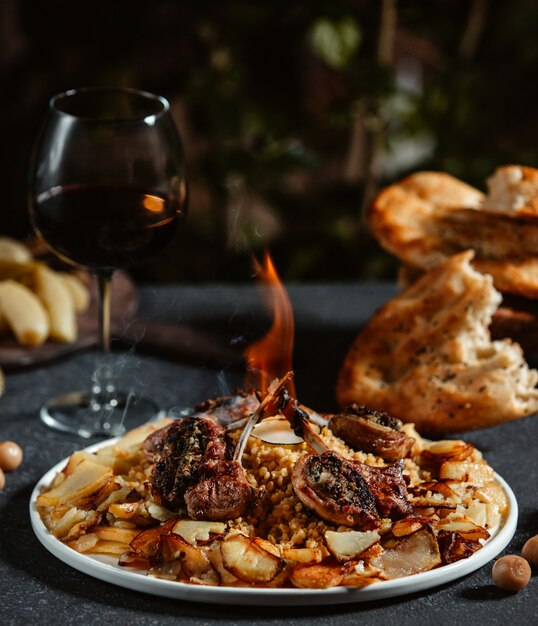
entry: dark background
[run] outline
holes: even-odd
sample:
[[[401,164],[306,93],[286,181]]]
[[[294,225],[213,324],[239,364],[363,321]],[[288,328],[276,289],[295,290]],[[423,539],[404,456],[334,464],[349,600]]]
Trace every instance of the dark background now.
[[[268,247],[284,280],[350,280],[394,277],[396,264],[370,237],[362,215],[377,188],[419,169],[444,170],[482,189],[496,166],[509,162],[538,166],[538,3],[532,0],[498,2],[491,0],[343,0],[332,2],[313,0],[182,2],[170,0],[96,0],[86,4],[64,0],[3,0],[0,4],[0,143],[2,153],[0,233],[24,238],[31,232],[26,215],[26,181],[31,148],[51,94],[79,86],[123,85],[158,92],[169,99],[185,144],[191,187],[190,214],[177,238],[158,256],[132,270],[137,280],[180,282],[241,281],[251,279],[251,257]]]

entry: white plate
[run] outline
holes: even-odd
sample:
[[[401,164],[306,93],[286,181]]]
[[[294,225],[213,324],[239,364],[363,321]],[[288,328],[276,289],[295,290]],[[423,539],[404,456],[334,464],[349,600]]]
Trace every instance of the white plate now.
[[[30,515],[32,527],[38,539],[49,552],[68,565],[93,577],[128,589],[171,598],[209,603],[244,605],[270,605],[275,606],[337,604],[368,601],[393,597],[416,592],[444,584],[475,571],[496,557],[507,545],[515,533],[518,514],[517,501],[510,487],[498,474],[494,475],[503,488],[509,501],[509,508],[499,527],[483,547],[469,558],[426,572],[388,581],[379,582],[363,588],[335,587],[327,590],[243,588],[200,586],[153,578],[137,570],[120,567],[114,557],[81,554],[70,548],[51,535],[43,523],[36,509],[36,500],[42,489],[50,484],[55,476],[65,465],[68,459],[64,459],[45,474],[33,490],[30,501]],[[117,440],[113,439],[86,448],[90,453]]]

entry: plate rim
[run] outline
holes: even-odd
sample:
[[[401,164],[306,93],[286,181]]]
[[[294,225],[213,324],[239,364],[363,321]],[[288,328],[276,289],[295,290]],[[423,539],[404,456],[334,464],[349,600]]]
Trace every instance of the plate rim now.
[[[175,599],[219,604],[291,606],[291,605],[356,603],[402,596],[442,585],[474,572],[492,560],[509,544],[517,529],[518,505],[514,492],[505,480],[495,471],[494,475],[508,499],[508,511],[493,535],[482,548],[466,559],[425,572],[372,584],[362,588],[336,587],[324,589],[274,588],[252,587],[203,586],[155,578],[135,570],[118,566],[116,558],[97,555],[89,555],[77,552],[52,535],[44,524],[37,510],[36,500],[43,487],[47,486],[68,461],[68,456],[49,469],[36,483],[29,500],[29,512],[32,529],[37,538],[47,551],[67,565],[87,575],[105,582],[134,591]],[[116,443],[120,437],[99,442],[83,448],[86,452],[94,452],[102,447]]]

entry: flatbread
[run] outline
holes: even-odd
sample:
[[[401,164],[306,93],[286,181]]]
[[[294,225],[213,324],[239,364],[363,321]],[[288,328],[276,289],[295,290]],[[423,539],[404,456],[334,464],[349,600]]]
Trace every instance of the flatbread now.
[[[385,411],[405,421],[414,422],[421,433],[446,433],[486,427],[525,416],[538,411],[538,371],[529,368],[524,359],[521,347],[509,339],[492,341],[489,330],[492,317],[502,299],[500,293],[494,288],[491,276],[479,273],[471,265],[473,253],[468,251],[451,257],[423,276],[378,311],[359,334],[348,352],[338,377],[336,393],[339,404],[343,407],[355,402]]]
[[[528,217],[538,217],[538,169],[517,165],[505,165],[497,168],[492,176],[487,179],[488,194],[485,200],[483,208],[487,211],[503,213],[511,216]]]
[[[529,210],[523,213],[513,208],[505,207],[505,211],[484,209],[488,200],[480,191],[445,173],[433,172],[418,172],[383,190],[376,196],[370,208],[369,219],[373,235],[385,249],[401,259],[403,263],[416,270],[429,270],[453,255],[468,249],[474,250],[473,266],[478,270],[492,275],[495,287],[502,292],[538,299],[538,220],[531,217]]]

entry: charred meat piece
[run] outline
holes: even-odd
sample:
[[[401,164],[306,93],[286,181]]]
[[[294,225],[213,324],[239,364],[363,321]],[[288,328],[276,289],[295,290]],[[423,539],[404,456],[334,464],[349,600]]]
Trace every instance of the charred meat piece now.
[[[362,463],[343,458],[331,449],[319,454],[305,454],[293,469],[292,482],[297,497],[308,507],[316,511],[320,517],[338,524],[371,528],[377,526],[381,517],[402,517],[412,512],[412,505],[407,499],[407,490],[400,466],[394,465],[383,468],[375,468]]]
[[[399,517],[410,514],[414,508],[408,500],[407,488],[400,463],[381,468],[372,467],[363,463],[345,458],[329,448],[321,438],[313,431],[307,415],[284,388],[280,393],[279,410],[289,421],[295,433],[303,438],[315,454],[308,454],[301,458],[293,470],[292,483],[297,496],[307,507],[316,511],[322,518],[336,523],[367,528],[377,525],[380,517]]]
[[[210,399],[196,405],[194,414],[198,417],[210,418],[216,422],[225,425],[247,418],[255,411],[259,404],[259,400],[253,390],[237,389],[230,395]]]
[[[375,498],[377,509],[381,516],[395,518],[402,517],[413,512],[412,504],[407,499],[408,494],[407,487],[402,471],[402,465],[398,463],[381,468],[369,466],[358,461],[352,461],[357,470],[361,472]]]
[[[329,427],[333,433],[353,448],[373,453],[391,461],[407,457],[410,453],[414,440],[400,431],[401,422],[384,412],[379,412],[364,406],[358,406],[354,404],[347,408],[341,413],[332,416],[329,421]]]
[[[259,491],[248,483],[242,465],[235,461],[221,461],[205,467],[198,481],[192,486],[188,488],[185,494],[185,501],[190,518],[217,521],[223,521],[237,518],[254,506],[258,499]]]
[[[255,504],[259,499],[260,491],[249,484],[244,470],[241,463],[247,440],[251,433],[254,426],[266,413],[274,410],[274,404],[278,399],[277,395],[291,376],[291,371],[281,379],[273,381],[269,387],[268,392],[261,402],[257,400],[256,406],[248,418],[239,440],[235,448],[232,461],[223,460],[209,465],[204,468],[197,482],[184,494],[189,516],[199,519],[222,520],[233,519],[241,515]]]
[[[145,453],[151,461],[155,460],[162,452],[167,433],[169,429],[175,423],[171,423],[153,432],[144,440],[143,447]]]
[[[212,398],[200,403],[195,406],[190,415],[186,414],[184,419],[188,417],[204,418],[209,420],[216,424],[220,424],[225,425],[242,420],[249,417],[256,409],[259,404],[259,400],[253,390],[236,389],[231,395]],[[153,460],[162,453],[165,439],[168,429],[174,424],[170,424],[152,433],[147,437],[144,443],[144,449],[150,460]]]
[[[363,528],[373,528],[379,525],[379,517],[376,507],[376,501],[368,485],[361,472],[357,470],[353,463],[348,462],[335,452],[328,450],[321,454],[305,454],[299,461],[292,472],[292,483],[297,497],[309,508],[317,512],[319,516],[328,521],[349,526],[359,526]]]
[[[202,471],[209,465],[219,460],[225,460],[231,457],[232,449],[224,428],[208,419],[197,417],[187,417],[171,424],[167,429],[162,444],[153,443],[153,447],[160,450],[159,455],[153,469],[151,480],[152,484],[152,493],[157,502],[173,510],[180,508],[184,503],[185,490],[200,479]]]

